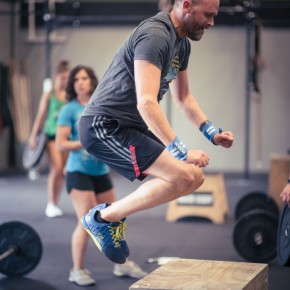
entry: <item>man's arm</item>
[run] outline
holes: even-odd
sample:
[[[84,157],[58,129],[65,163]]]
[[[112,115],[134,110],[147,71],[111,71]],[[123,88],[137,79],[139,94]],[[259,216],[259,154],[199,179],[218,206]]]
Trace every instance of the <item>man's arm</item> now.
[[[157,97],[159,91],[160,83],[161,73],[160,69],[156,66],[146,61],[142,60],[135,60],[134,63],[135,83],[137,96],[137,107],[140,114],[144,121],[152,132],[163,142],[166,146],[171,143],[176,136],[169,123],[158,102]]]
[[[223,131],[212,126],[212,125],[208,120],[206,116],[201,109],[196,99],[191,95],[189,87],[187,70],[178,72],[176,79],[171,82],[170,87],[171,92],[172,96],[178,107],[184,112],[188,119],[200,129],[203,133],[213,144],[222,146],[228,148],[232,146],[234,138],[232,132],[228,131]],[[204,130],[201,130],[205,124]]]
[[[160,84],[161,72],[159,68],[149,62],[142,60],[135,60],[134,64],[135,82],[137,98],[137,107],[140,114],[144,121],[152,132],[156,136],[160,139],[174,157],[180,160],[185,160],[189,163],[194,164],[200,167],[204,167],[208,165],[209,159],[206,153],[201,150],[197,150],[187,149],[185,145],[179,140],[170,125],[157,100]]]

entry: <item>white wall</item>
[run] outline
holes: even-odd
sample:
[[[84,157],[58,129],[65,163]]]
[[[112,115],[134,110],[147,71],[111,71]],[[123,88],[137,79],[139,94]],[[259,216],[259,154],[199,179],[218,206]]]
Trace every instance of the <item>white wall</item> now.
[[[207,31],[200,42],[192,42],[192,54],[189,67],[189,74],[191,89],[209,118],[216,126],[233,131],[235,135],[235,144],[231,149],[227,150],[212,145],[201,135],[197,129],[189,124],[175,107],[172,108],[172,124],[177,133],[188,146],[205,150],[211,156],[211,164],[209,170],[235,171],[240,172],[244,170],[245,125],[246,45],[246,33],[243,27],[216,27]],[[251,172],[262,171],[268,171],[270,154],[274,152],[286,153],[290,146],[289,130],[290,118],[290,95],[289,74],[290,60],[289,55],[290,47],[290,29],[277,29],[265,28],[262,32],[262,56],[266,64],[260,75],[262,92],[261,102],[256,103],[255,98],[251,98],[251,123],[250,168]],[[53,72],[59,60],[64,59],[69,59],[72,65],[83,64],[92,66],[99,77],[103,75],[117,49],[129,34],[133,27],[82,27],[78,28],[58,28],[58,34],[67,36],[67,40],[63,43],[53,44],[51,63]],[[25,58],[28,64],[32,85],[33,112],[35,116],[42,89],[42,82],[45,75],[45,45],[26,42],[27,31],[20,31],[17,50],[20,58]],[[166,108],[166,99],[162,104]],[[45,32],[38,31],[39,36]]]
[[[191,71],[190,76],[191,88],[210,120],[215,124],[226,130],[232,130],[235,135],[235,145],[229,150],[213,147],[205,138],[201,138],[196,130],[189,129],[188,122],[180,121],[182,117],[177,111],[174,115],[173,124],[177,131],[181,132],[182,139],[189,145],[204,149],[211,155],[211,170],[239,171],[244,169],[245,147],[245,140],[246,56],[246,33],[244,28],[217,27],[206,33],[202,41],[192,44],[192,54],[190,66]],[[264,66],[260,73],[261,95],[251,94],[250,137],[250,171],[268,171],[269,166],[270,154],[276,152],[285,154],[290,147],[290,87],[288,75],[290,66],[289,50],[290,46],[290,29],[273,29],[265,28],[262,32],[261,52]]]
[[[121,43],[128,35],[132,28],[124,27],[119,28],[117,27],[82,27],[77,29],[72,28],[62,29],[58,29],[58,35],[65,35],[67,39],[62,43],[55,43],[53,46],[51,56],[51,61],[52,75],[54,72],[57,64],[59,60],[66,59],[70,61],[72,66],[80,64],[89,65],[94,69],[99,79],[103,74]],[[33,98],[35,101],[33,105],[33,110],[36,112],[42,88],[42,82],[45,75],[45,44],[33,44],[26,41],[22,46],[22,52],[29,64],[31,77],[33,83],[32,90]],[[38,36],[43,35],[44,31],[39,31]],[[21,38],[26,39],[25,32]],[[37,63],[35,63],[35,59],[38,59]]]

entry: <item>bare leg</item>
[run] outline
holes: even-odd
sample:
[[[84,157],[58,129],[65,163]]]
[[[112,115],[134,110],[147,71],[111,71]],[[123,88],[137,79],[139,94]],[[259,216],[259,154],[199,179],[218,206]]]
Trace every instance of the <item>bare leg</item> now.
[[[165,203],[192,192],[202,185],[204,178],[203,171],[199,168],[191,164],[184,162],[178,161],[171,156],[167,150],[164,151],[151,167],[146,170],[146,173],[156,177],[144,183],[136,190],[122,199],[115,202],[110,206],[101,211],[101,217],[106,220],[111,221],[118,221],[136,212],[158,206]]]
[[[72,235],[72,252],[73,270],[75,271],[84,268],[84,258],[88,240],[89,237],[87,233],[84,229],[80,222],[81,217],[87,213],[90,209],[100,203],[112,203],[115,199],[115,194],[114,190],[109,190],[103,193],[96,196],[93,191],[81,191],[73,189],[70,194],[72,201],[77,217],[78,222],[74,231]]]
[[[64,175],[64,168],[67,154],[64,154],[59,151],[56,147],[55,141],[49,141],[47,147],[50,166],[48,178],[47,191],[48,189],[48,202],[55,205],[57,204],[63,187]]]

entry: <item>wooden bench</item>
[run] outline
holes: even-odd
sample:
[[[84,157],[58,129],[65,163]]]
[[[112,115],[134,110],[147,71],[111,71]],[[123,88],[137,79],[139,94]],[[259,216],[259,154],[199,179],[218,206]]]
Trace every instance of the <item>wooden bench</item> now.
[[[262,264],[239,262],[218,261],[206,260],[182,259],[176,259],[178,260],[173,260],[151,272],[146,276],[130,286],[129,290],[137,289],[140,290],[150,290],[154,289],[171,290],[238,290],[268,290],[268,264]]]
[[[174,222],[181,218],[190,217],[199,217],[206,218],[210,220],[215,223],[220,224],[224,222],[227,216],[229,211],[226,192],[224,178],[224,174],[214,174],[210,175],[206,175],[203,185],[194,192],[193,193],[170,202],[169,203],[166,215],[166,220],[169,222]]]
[[[290,163],[290,155],[282,154],[272,154],[270,157],[270,163],[269,184],[269,194],[273,199],[279,207],[280,209],[283,208],[284,204],[280,198],[280,194],[287,183],[288,177],[289,177]]]

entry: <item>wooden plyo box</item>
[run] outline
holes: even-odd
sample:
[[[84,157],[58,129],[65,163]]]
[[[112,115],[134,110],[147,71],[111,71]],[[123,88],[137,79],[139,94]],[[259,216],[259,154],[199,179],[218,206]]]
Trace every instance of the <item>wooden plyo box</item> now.
[[[269,194],[280,208],[283,208],[284,204],[280,198],[280,194],[287,183],[288,177],[289,177],[290,163],[290,155],[280,154],[272,154],[270,158],[270,163],[269,184]]]
[[[146,276],[130,286],[129,290],[139,289],[140,290],[210,290],[268,290],[268,264],[261,264],[238,262],[214,261],[210,260],[176,259],[158,268]]]
[[[210,220],[215,223],[220,224],[224,222],[227,215],[229,211],[226,192],[223,174],[214,174],[210,175],[206,175],[203,185],[191,194],[169,202],[169,203],[166,215],[166,220],[169,222],[174,222],[179,219],[186,217],[201,217],[206,218]],[[209,204],[196,203],[194,199],[206,200],[211,195],[212,202]],[[190,199],[191,196],[193,200],[192,204],[188,203],[188,204],[181,202],[183,198]]]

